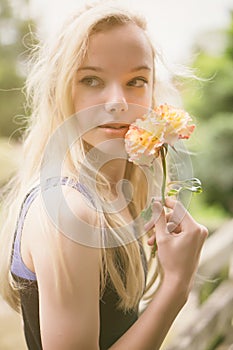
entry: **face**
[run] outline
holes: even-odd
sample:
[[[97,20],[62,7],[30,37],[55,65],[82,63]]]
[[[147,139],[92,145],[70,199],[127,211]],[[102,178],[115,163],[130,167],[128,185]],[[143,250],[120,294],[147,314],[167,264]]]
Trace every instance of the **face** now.
[[[146,109],[150,108],[152,103],[153,78],[154,74],[153,69],[153,55],[151,47],[142,29],[134,24],[127,24],[116,26],[103,32],[98,32],[90,36],[88,50],[85,58],[78,70],[74,79],[72,89],[72,96],[75,110],[79,126],[83,132],[82,138],[91,145],[97,147],[109,140],[118,139],[122,141],[128,129],[129,124],[145,113]]]

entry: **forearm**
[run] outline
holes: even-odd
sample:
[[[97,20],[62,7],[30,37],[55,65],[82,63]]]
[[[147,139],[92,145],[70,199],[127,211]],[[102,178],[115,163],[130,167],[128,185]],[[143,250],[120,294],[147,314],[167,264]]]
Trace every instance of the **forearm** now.
[[[172,282],[164,280],[151,303],[135,323],[109,350],[120,350],[124,349],[133,350],[155,350],[159,349],[168,331],[177,315],[184,305],[187,299],[187,291],[188,289],[183,286],[182,287],[178,281],[172,281]]]

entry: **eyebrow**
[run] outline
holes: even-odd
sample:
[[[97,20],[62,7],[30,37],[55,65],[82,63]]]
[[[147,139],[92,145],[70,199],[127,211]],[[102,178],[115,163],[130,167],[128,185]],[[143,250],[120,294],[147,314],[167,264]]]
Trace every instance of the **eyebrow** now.
[[[100,72],[104,72],[104,69],[100,68],[102,67],[92,66],[86,66],[78,68],[78,71],[92,70],[93,71]],[[151,68],[150,67],[145,65],[141,65],[141,66],[136,67],[131,70],[130,71],[130,72],[134,72],[142,70],[146,70],[151,71]]]
[[[133,72],[141,70],[146,70],[151,71],[151,68],[149,66],[143,65],[141,66],[139,66],[132,69],[131,72]]]

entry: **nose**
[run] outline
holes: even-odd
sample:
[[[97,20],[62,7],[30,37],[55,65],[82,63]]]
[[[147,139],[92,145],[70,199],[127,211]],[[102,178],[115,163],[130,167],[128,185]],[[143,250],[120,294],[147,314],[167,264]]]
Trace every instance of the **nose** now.
[[[124,112],[128,110],[128,106],[126,102],[127,101],[117,101],[115,102],[109,102],[105,104],[105,108],[108,113],[117,113]]]
[[[128,109],[128,105],[122,90],[121,88],[115,85],[111,87],[111,90],[109,90],[108,98],[106,99],[105,106],[105,110],[109,113],[113,113],[115,114],[127,111]]]

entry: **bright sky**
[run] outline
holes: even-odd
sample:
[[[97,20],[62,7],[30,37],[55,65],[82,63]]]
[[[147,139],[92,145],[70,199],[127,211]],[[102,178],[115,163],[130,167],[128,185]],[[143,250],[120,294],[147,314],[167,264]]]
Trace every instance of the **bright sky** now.
[[[189,58],[192,46],[196,39],[200,39],[204,31],[211,31],[220,28],[225,28],[228,24],[230,20],[230,10],[233,10],[233,0],[120,0],[130,4],[130,6],[138,10],[145,15],[148,21],[150,31],[153,35],[155,40],[159,45],[169,61],[178,62],[183,62]],[[63,17],[74,9],[85,3],[85,0],[31,0],[31,12],[35,18],[39,19],[41,24],[41,31],[43,35],[49,30],[53,31],[56,25],[60,23]],[[213,37],[213,42],[216,40]]]

